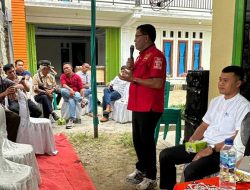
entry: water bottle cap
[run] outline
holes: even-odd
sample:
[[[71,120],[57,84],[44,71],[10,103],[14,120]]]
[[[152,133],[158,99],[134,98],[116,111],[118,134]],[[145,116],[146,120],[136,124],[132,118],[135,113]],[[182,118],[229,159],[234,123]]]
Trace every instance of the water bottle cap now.
[[[233,139],[229,138],[228,138],[226,139],[225,140],[225,144],[232,145],[233,145]]]

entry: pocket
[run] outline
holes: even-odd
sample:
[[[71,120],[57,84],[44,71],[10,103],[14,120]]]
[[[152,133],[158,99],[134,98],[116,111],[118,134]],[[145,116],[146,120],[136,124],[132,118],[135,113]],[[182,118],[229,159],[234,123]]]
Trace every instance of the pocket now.
[[[220,126],[225,126],[227,127],[223,127],[219,130],[222,131],[230,132],[235,131],[235,126],[236,128],[235,123],[235,119],[231,116],[227,114],[223,117],[223,118],[222,122]],[[222,129],[224,130],[221,130]]]

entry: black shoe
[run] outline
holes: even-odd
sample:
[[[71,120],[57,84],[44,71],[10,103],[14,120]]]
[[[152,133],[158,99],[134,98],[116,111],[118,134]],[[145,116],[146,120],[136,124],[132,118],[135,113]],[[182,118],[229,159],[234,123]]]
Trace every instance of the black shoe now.
[[[100,107],[101,103],[98,99],[97,101],[97,105],[99,105]]]
[[[57,121],[59,118],[59,116],[54,112],[51,113],[51,114],[54,120]]]
[[[81,119],[76,118],[76,119],[73,120],[73,123],[76,124],[81,124]]]
[[[66,125],[66,129],[72,129],[74,125],[74,120],[73,119],[69,119],[68,123]]]

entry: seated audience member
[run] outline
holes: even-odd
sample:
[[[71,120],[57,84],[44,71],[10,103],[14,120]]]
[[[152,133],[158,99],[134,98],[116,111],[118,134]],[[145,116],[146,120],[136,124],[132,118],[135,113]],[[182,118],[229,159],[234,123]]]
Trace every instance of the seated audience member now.
[[[20,84],[23,85],[25,93],[30,91],[30,87],[28,81],[24,79],[26,78],[20,76],[20,77],[17,76],[15,70],[14,66],[12,64],[8,64],[4,65],[4,68],[3,68],[7,76],[6,78],[7,78],[12,81],[16,84]],[[30,99],[28,99],[28,106],[31,118],[32,117],[39,118],[42,113],[38,106]],[[8,108],[12,111],[18,114],[19,114],[19,107],[18,100],[16,99],[8,99],[8,104],[9,104]]]
[[[102,103],[103,109],[103,116],[100,120],[101,122],[105,122],[109,120],[109,114],[111,111],[111,101],[115,101],[119,99],[123,96],[124,90],[126,86],[129,83],[126,81],[122,80],[117,76],[110,82],[109,86],[104,89],[103,104]],[[126,66],[122,66],[121,68],[121,72],[125,72],[124,71],[126,68]]]
[[[240,88],[244,75],[242,68],[235,66],[228,66],[223,69],[218,81],[218,88],[221,95],[211,100],[210,104],[201,124],[195,131],[189,140],[190,142],[198,140],[206,141],[208,143],[208,147],[196,153],[189,153],[185,151],[185,144],[167,148],[161,151],[159,158],[160,164],[160,189],[165,189],[172,190],[176,182],[176,165],[186,163],[191,163],[185,168],[184,173],[185,181],[197,180],[217,172],[219,171],[219,167],[220,159],[219,152],[223,145],[226,138],[234,138],[241,125],[242,121],[247,113],[250,111],[250,105],[247,99],[239,94]]]
[[[91,116],[93,111],[92,104],[92,94],[91,85],[90,81],[91,83],[91,78],[89,74],[87,73],[90,68],[90,65],[87,63],[83,63],[82,66],[82,70],[77,72],[76,74],[79,75],[82,81],[84,90],[84,98],[85,96],[88,100],[88,111],[90,116]]]
[[[15,67],[17,76],[24,76],[26,80],[29,80],[31,76],[31,73],[29,71],[25,70],[24,69],[24,61],[22,60],[16,60],[15,63]]]
[[[67,62],[63,64],[63,69],[64,73],[62,74],[60,78],[61,87],[61,94],[64,100],[64,101],[69,103],[69,107],[70,117],[68,122],[66,126],[66,129],[71,129],[73,126],[74,122],[78,121],[77,120],[76,115],[76,107],[77,103],[81,103],[81,106],[84,107],[86,103],[84,100],[84,90],[81,78],[76,74],[73,71],[73,70],[72,66],[70,62]]]
[[[237,153],[236,155],[237,157],[237,161],[240,161],[243,157],[244,156],[250,156],[250,126],[250,112],[248,112],[243,120],[240,128],[234,140],[234,145],[233,145]]]
[[[47,60],[40,60],[38,64],[39,64],[39,69],[33,78],[33,85],[34,97],[35,101],[41,104],[42,104],[44,116],[46,118],[50,118],[50,113],[51,115],[55,121],[59,119],[59,118],[55,112],[54,111],[52,106],[53,94],[53,93],[56,89],[56,83],[55,78],[51,73],[50,75],[50,70],[51,62]]]
[[[6,78],[4,80],[0,75],[0,104],[4,105],[4,99],[7,95],[9,99],[16,99],[16,89],[22,89],[23,91],[23,86],[19,84],[16,84],[12,81]],[[7,138],[12,141],[15,142],[16,140],[18,130],[20,122],[20,118],[19,115],[11,111],[5,109],[6,121]]]

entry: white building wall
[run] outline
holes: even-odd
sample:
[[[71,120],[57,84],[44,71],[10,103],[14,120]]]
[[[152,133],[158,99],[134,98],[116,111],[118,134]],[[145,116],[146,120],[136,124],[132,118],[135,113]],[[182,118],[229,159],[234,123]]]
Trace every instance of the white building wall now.
[[[157,23],[158,24],[153,24],[156,28],[157,35],[155,43],[158,48],[163,51],[163,40],[173,40],[173,60],[172,58],[173,64],[173,75],[170,79],[172,83],[181,84],[185,83],[185,77],[178,77],[177,74],[178,52],[178,44],[179,40],[188,41],[187,70],[192,70],[193,48],[193,41],[202,41],[201,58],[201,65],[205,71],[210,69],[210,58],[211,36],[211,26],[205,26],[201,25],[191,26],[182,24],[182,25],[173,24]],[[121,30],[121,61],[122,65],[125,65],[128,58],[130,54],[130,45],[134,44],[134,37],[136,30],[137,26],[145,23],[135,23],[139,25],[133,25],[133,27],[123,27]],[[178,39],[178,31],[182,31],[182,37]],[[172,39],[170,36],[170,31],[174,31],[174,36]],[[135,59],[137,57],[139,52],[135,50],[134,55]],[[185,32],[189,32],[189,37],[185,39]],[[203,34],[203,38],[201,40],[199,37],[200,32]],[[193,38],[193,32],[196,32],[196,38]],[[166,31],[166,35],[167,36],[163,37],[163,31]]]

